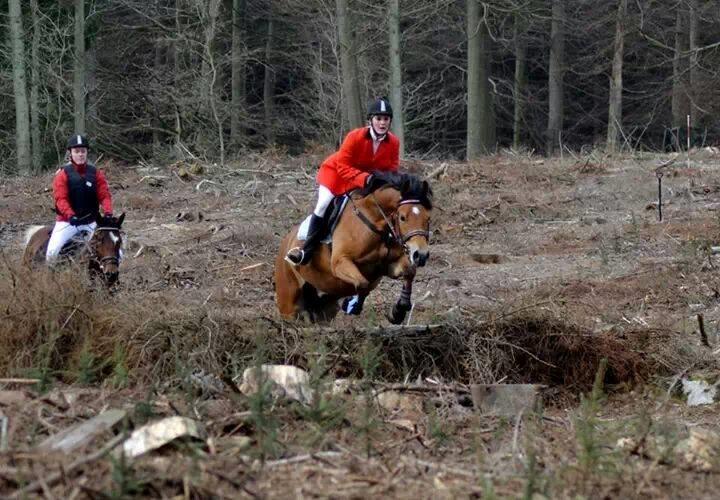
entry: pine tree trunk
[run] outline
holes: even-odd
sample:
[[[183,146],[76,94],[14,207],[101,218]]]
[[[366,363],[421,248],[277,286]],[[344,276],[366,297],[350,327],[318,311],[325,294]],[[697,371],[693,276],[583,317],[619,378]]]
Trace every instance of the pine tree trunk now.
[[[233,0],[232,9],[232,55],[231,110],[231,143],[237,145],[241,143],[244,131],[241,122],[241,115],[245,109],[246,83],[246,74],[245,65],[243,59],[243,40],[245,33],[246,0]]]
[[[181,91],[182,49],[180,42],[182,30],[181,7],[181,0],[175,0],[175,42],[173,45],[173,67],[175,118],[175,152],[178,159],[183,158],[183,154],[181,149],[182,131],[182,122],[180,110],[180,104],[178,101]]]
[[[267,23],[267,35],[265,51],[265,63],[263,92],[264,104],[265,134],[267,145],[274,144],[276,141],[274,126],[274,99],[275,71],[272,65],[272,53],[274,49],[273,39],[274,35],[274,23],[273,14],[271,10]]]
[[[73,86],[74,108],[74,133],[81,134],[85,134],[86,124],[85,83],[86,76],[85,71],[85,23],[84,0],[75,0],[74,52],[74,79]]]
[[[399,0],[390,0],[388,21],[389,25],[389,43],[390,81],[391,93],[390,98],[393,109],[394,116],[392,122],[392,127],[400,142],[400,158],[404,158],[405,154],[405,139],[403,106],[402,87],[402,75],[401,56],[400,52],[401,46],[400,19]]]
[[[363,117],[361,96],[360,95],[359,74],[356,61],[356,47],[354,41],[354,35],[350,18],[349,0],[336,0],[337,19],[341,61],[341,74],[344,103],[344,129],[351,129],[362,125],[364,121]]]
[[[685,128],[687,111],[684,83],[684,75],[686,67],[686,61],[682,54],[686,48],[684,27],[682,10],[679,7],[676,11],[675,42],[673,62],[672,100],[671,104],[672,114],[672,127]]]
[[[9,17],[13,75],[13,86],[15,101],[16,129],[16,137],[17,171],[25,176],[31,174],[32,168],[32,161],[30,141],[30,124],[28,100],[27,96],[25,67],[24,38],[20,0],[9,0]]]
[[[157,110],[157,107],[153,115],[152,121],[153,125],[152,133],[153,143],[153,150],[156,154],[160,152],[162,139],[160,129],[161,125]],[[159,78],[163,70],[163,51],[164,47],[162,41],[158,39],[155,42],[154,67],[154,73]]]
[[[467,79],[468,93],[467,118],[467,160],[476,159],[482,155],[491,153],[494,149],[495,143],[494,116],[489,84],[489,49],[490,41],[485,20],[481,13],[479,0],[469,0],[467,6],[468,56],[468,75]]]
[[[525,95],[527,83],[526,62],[527,43],[525,37],[525,22],[519,13],[515,13],[514,33],[515,61],[514,90],[513,141],[513,148],[517,150],[522,146],[522,128],[524,120],[524,106],[526,97]]]
[[[616,28],[612,66],[612,72],[610,80],[609,95],[609,105],[607,135],[607,151],[614,152],[618,150],[620,136],[622,129],[622,99],[623,83],[622,79],[624,51],[625,27],[625,19],[627,15],[627,0],[619,0],[616,23]]]
[[[207,64],[207,83],[208,101],[210,105],[212,116],[217,128],[217,132],[219,148],[219,164],[224,167],[225,151],[223,125],[217,108],[219,84],[218,86],[219,74],[216,58],[215,44],[217,28],[217,20],[219,16],[220,8],[220,0],[207,0],[207,24],[205,28],[205,52],[204,63]]]
[[[98,66],[98,54],[97,47],[94,43],[86,44],[85,57],[85,118],[86,124],[85,126],[86,132],[91,133],[95,130],[93,128],[98,120],[97,112],[98,84],[97,72]]]
[[[551,38],[548,85],[549,93],[548,124],[546,134],[546,154],[551,157],[557,149],[561,147],[561,137],[563,125],[564,103],[563,89],[564,67],[564,29],[565,19],[564,0],[553,0],[552,9]]]
[[[690,56],[689,65],[690,63],[690,79],[689,90],[691,122],[694,126],[698,126],[698,117],[700,113],[697,107],[696,103],[698,96],[699,75],[700,71],[698,64],[698,51],[697,53],[699,35],[698,26],[699,21],[698,4],[698,0],[690,0],[689,44]]]
[[[42,166],[42,151],[39,114],[40,68],[39,49],[41,33],[40,32],[38,0],[31,0],[30,4],[31,8],[31,17],[33,25],[33,36],[31,48],[31,57],[30,61],[31,67],[30,106],[30,117],[32,148],[32,163],[34,171],[39,171]]]

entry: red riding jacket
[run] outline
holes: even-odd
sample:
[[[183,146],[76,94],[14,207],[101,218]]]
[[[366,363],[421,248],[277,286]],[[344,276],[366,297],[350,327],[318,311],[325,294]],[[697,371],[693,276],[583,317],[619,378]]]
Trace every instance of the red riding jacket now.
[[[348,133],[338,151],[330,156],[322,163],[317,176],[317,182],[326,187],[336,196],[347,192],[353,189],[363,187],[366,179],[373,171],[397,171],[399,166],[399,139],[389,131],[385,138],[380,142],[377,152],[373,153],[373,141],[369,127],[361,127]]]
[[[57,211],[57,215],[56,220],[68,222],[75,213],[71,205],[68,184],[68,176],[62,168],[57,171],[53,181],[53,194]],[[102,208],[104,214],[113,213],[112,200],[107,181],[103,172],[99,168],[96,172],[96,180],[95,185],[98,202]],[[80,165],[72,164],[75,169],[84,178],[87,165]]]

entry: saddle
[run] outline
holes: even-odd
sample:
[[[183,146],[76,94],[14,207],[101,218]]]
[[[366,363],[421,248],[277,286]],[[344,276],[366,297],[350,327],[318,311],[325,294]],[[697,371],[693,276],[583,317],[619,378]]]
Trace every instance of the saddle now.
[[[345,207],[350,197],[346,194],[335,197],[326,211],[324,218],[324,234],[321,235],[321,243],[331,243],[332,239],[332,235],[337,225]],[[309,215],[301,224],[298,230],[297,238],[301,241],[306,241],[311,216]]]

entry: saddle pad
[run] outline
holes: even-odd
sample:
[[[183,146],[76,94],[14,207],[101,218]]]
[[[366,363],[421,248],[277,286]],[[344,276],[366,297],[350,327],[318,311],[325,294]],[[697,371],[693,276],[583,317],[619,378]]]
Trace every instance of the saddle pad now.
[[[344,195],[334,200],[328,210],[326,225],[329,226],[329,230],[322,240],[321,243],[328,244],[332,242],[332,235],[339,221],[341,215],[348,201],[348,197]],[[297,239],[301,241],[306,241],[311,215],[308,215],[300,225],[298,230]]]

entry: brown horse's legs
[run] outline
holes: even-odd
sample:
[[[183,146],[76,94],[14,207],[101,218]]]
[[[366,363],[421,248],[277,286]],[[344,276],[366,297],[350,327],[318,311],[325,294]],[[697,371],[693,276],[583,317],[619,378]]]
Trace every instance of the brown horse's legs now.
[[[368,281],[362,274],[357,267],[354,262],[347,257],[343,256],[338,258],[333,257],[332,268],[332,272],[336,277],[353,285],[356,290],[367,289],[369,285]]]
[[[288,241],[284,240],[282,245],[280,254],[276,257],[274,277],[275,285],[276,302],[278,310],[283,318],[292,320],[297,318],[302,311],[302,288],[297,277],[293,272],[288,263],[284,261],[285,251]]]
[[[414,276],[405,278],[400,296],[400,297],[394,306],[390,315],[388,315],[388,320],[394,324],[399,324],[403,322],[407,313],[412,307],[411,299]]]

